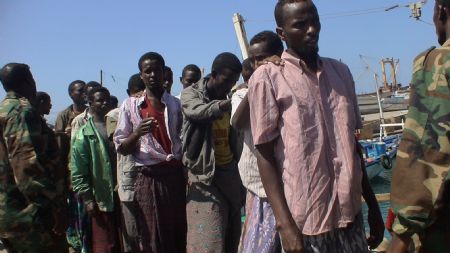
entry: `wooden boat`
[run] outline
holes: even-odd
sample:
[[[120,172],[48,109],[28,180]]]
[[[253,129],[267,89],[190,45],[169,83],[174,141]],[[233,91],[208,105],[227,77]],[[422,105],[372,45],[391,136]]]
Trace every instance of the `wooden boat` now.
[[[363,154],[365,162],[366,170],[369,179],[372,179],[377,176],[385,169],[392,169],[392,160],[395,158],[400,140],[401,138],[401,134],[398,134],[385,137],[383,137],[381,141],[379,139],[373,140],[363,140],[359,141],[363,149]]]

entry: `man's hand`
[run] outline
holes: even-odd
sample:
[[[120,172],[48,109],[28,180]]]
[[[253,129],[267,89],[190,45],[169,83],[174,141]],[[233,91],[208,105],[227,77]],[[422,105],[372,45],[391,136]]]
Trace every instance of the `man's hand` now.
[[[97,205],[95,201],[91,201],[87,203],[85,203],[85,209],[87,213],[90,217],[95,217],[97,214],[99,210],[98,209]]]
[[[285,227],[281,227],[279,230],[280,236],[282,242],[283,248],[284,249],[286,253],[303,253],[303,237],[300,230],[298,228],[295,224],[291,224],[291,225]]]
[[[149,133],[158,126],[158,123],[156,119],[152,117],[148,117],[148,118],[143,119],[139,125],[136,129],[135,132],[137,136],[141,137]]]
[[[224,100],[219,103],[219,106],[220,110],[224,112],[231,111],[231,105],[232,107],[231,101],[229,98],[228,100]]]
[[[277,55],[274,55],[270,56],[261,61],[256,61],[255,64],[255,69],[262,65],[269,63],[269,62],[274,64],[277,65],[284,65],[284,61]]]
[[[383,241],[384,235],[384,231],[385,229],[383,219],[380,210],[377,208],[373,209],[369,209],[368,212],[368,222],[370,230],[370,235],[367,239],[368,244],[370,248],[370,249],[374,249]]]
[[[392,233],[392,239],[391,243],[388,248],[386,252],[389,253],[406,253],[408,252],[408,248],[411,241],[411,238],[403,238],[394,233]]]

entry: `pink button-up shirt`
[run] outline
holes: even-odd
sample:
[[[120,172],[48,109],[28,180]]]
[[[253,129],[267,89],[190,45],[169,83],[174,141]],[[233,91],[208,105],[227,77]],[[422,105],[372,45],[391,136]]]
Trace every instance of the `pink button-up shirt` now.
[[[258,68],[249,81],[249,97],[252,133],[255,146],[275,140],[274,156],[284,184],[284,191],[290,211],[300,230],[306,235],[316,235],[347,226],[361,210],[361,190],[362,170],[355,149],[356,141],[354,135],[356,129],[362,127],[352,75],[345,64],[329,58],[319,58],[319,72],[314,73],[307,69],[301,61],[285,51],[281,57],[285,62],[285,66],[277,66],[270,63]]]

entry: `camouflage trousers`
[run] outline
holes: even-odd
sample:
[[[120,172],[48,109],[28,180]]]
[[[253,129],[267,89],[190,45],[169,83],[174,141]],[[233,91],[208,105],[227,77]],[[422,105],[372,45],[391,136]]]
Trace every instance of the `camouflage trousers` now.
[[[27,233],[20,236],[5,239],[1,239],[8,253],[68,253],[68,246],[65,234],[60,236],[55,235],[51,231],[47,231],[39,229],[32,229]]]
[[[59,235],[54,234],[51,229],[53,226],[53,219],[49,210],[40,210],[33,220],[33,224],[25,232],[16,232],[10,235],[6,238],[1,238],[2,241],[8,253],[68,253],[68,246],[65,234]]]

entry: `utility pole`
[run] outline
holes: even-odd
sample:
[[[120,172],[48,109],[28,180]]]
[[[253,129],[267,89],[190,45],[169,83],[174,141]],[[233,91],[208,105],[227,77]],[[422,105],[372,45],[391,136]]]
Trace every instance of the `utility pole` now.
[[[243,17],[238,13],[235,13],[232,18],[234,26],[239,43],[243,59],[245,60],[248,56],[248,42],[245,29]]]
[[[100,85],[103,86],[103,72],[104,71],[100,70]]]

